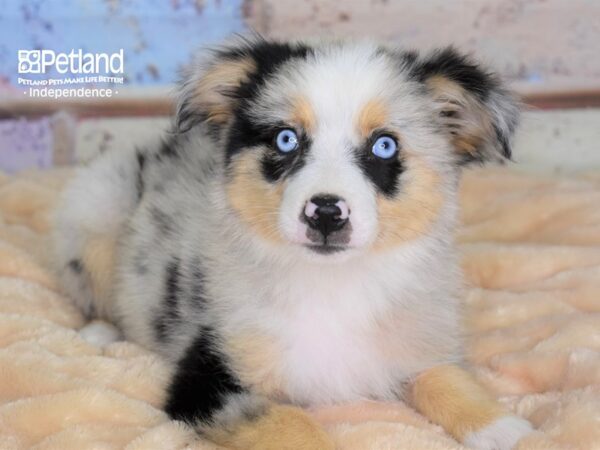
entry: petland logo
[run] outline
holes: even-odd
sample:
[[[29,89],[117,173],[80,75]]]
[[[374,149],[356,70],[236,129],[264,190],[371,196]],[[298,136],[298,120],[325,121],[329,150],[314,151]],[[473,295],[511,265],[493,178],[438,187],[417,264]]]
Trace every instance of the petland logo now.
[[[43,49],[45,50],[18,50],[18,85],[28,86],[24,93],[30,97],[52,98],[59,99],[64,98],[111,97],[119,92],[113,89],[113,85],[124,84],[124,53],[123,49],[111,54],[105,53],[84,53],[81,49],[77,50],[72,49],[69,53],[63,53]],[[84,85],[79,87],[62,87],[74,85]],[[108,84],[108,87],[99,87],[103,84]],[[51,78],[43,77],[48,73]],[[22,75],[31,75],[31,77],[21,76]]]
[[[57,73],[64,74],[97,74],[102,72],[108,74],[123,74],[124,62],[124,57],[123,49],[110,55],[106,53],[85,53],[80,49],[77,51],[73,49],[68,53],[58,53],[53,50],[18,50],[18,72],[21,74],[45,74],[53,67]]]

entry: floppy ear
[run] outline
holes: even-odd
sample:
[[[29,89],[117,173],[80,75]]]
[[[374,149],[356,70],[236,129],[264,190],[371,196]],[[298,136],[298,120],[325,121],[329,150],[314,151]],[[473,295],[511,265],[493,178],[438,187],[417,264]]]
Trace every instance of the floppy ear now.
[[[228,123],[232,116],[237,100],[239,88],[247,81],[256,69],[256,64],[249,50],[251,44],[247,41],[242,41],[239,45],[217,50],[206,50],[204,54],[200,54],[184,72],[182,81],[180,85],[180,96],[177,108],[177,126],[180,131],[186,131],[200,123],[205,123],[213,130],[217,130]]]
[[[415,61],[412,74],[425,85],[434,102],[440,122],[448,134],[461,163],[511,159],[511,142],[519,117],[518,103],[510,92],[504,88],[496,76],[486,71],[451,47],[434,52],[420,61]]]

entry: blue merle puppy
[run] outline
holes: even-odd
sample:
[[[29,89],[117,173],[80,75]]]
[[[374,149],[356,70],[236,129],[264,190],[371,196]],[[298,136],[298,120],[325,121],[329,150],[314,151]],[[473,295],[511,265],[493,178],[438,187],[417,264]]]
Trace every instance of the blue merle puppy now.
[[[528,422],[507,412],[477,384],[464,366],[460,301],[461,279],[453,242],[457,211],[457,189],[460,171],[467,163],[507,159],[519,112],[514,99],[495,76],[450,48],[424,55],[364,42],[280,43],[251,38],[204,54],[191,66],[182,84],[175,126],[162,142],[148,148],[105,152],[80,171],[65,190],[57,217],[55,247],[65,289],[87,314],[114,322],[126,337],[162,354],[174,369],[164,410],[219,444],[238,449],[333,449],[331,438],[299,407],[348,402],[362,399],[405,400],[460,441],[475,449],[510,449],[532,429]],[[104,329],[83,330],[92,338],[103,339]]]

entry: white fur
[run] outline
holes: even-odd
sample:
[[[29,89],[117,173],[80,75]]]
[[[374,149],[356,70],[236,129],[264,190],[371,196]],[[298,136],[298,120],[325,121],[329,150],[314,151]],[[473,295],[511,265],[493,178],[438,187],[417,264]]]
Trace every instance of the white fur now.
[[[526,420],[516,416],[506,416],[495,421],[491,424],[467,436],[464,441],[465,445],[474,450],[510,450],[514,448],[519,441],[533,431],[531,424]]]
[[[81,259],[86,242],[91,238],[106,236],[116,237],[121,231],[123,224],[127,221],[136,203],[137,197],[135,186],[137,163],[135,159],[133,149],[124,149],[117,152],[107,152],[98,156],[89,166],[80,167],[72,180],[67,185],[56,211],[53,243],[55,248],[56,263],[63,286],[76,304],[89,317],[93,316],[107,318],[112,315],[107,309],[106,299],[94,299],[89,285],[85,283],[68,268],[69,261]]]

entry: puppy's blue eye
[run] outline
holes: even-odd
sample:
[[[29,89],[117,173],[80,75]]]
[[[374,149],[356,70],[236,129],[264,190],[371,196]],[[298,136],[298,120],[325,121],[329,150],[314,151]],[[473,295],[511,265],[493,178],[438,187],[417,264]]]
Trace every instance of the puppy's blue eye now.
[[[373,145],[372,150],[373,154],[380,158],[385,159],[389,159],[395,155],[397,149],[397,145],[395,140],[391,136],[383,135],[378,138]]]
[[[284,129],[279,132],[276,137],[276,145],[279,151],[286,153],[292,152],[298,148],[299,144],[298,138],[296,134],[293,130],[289,129]]]

